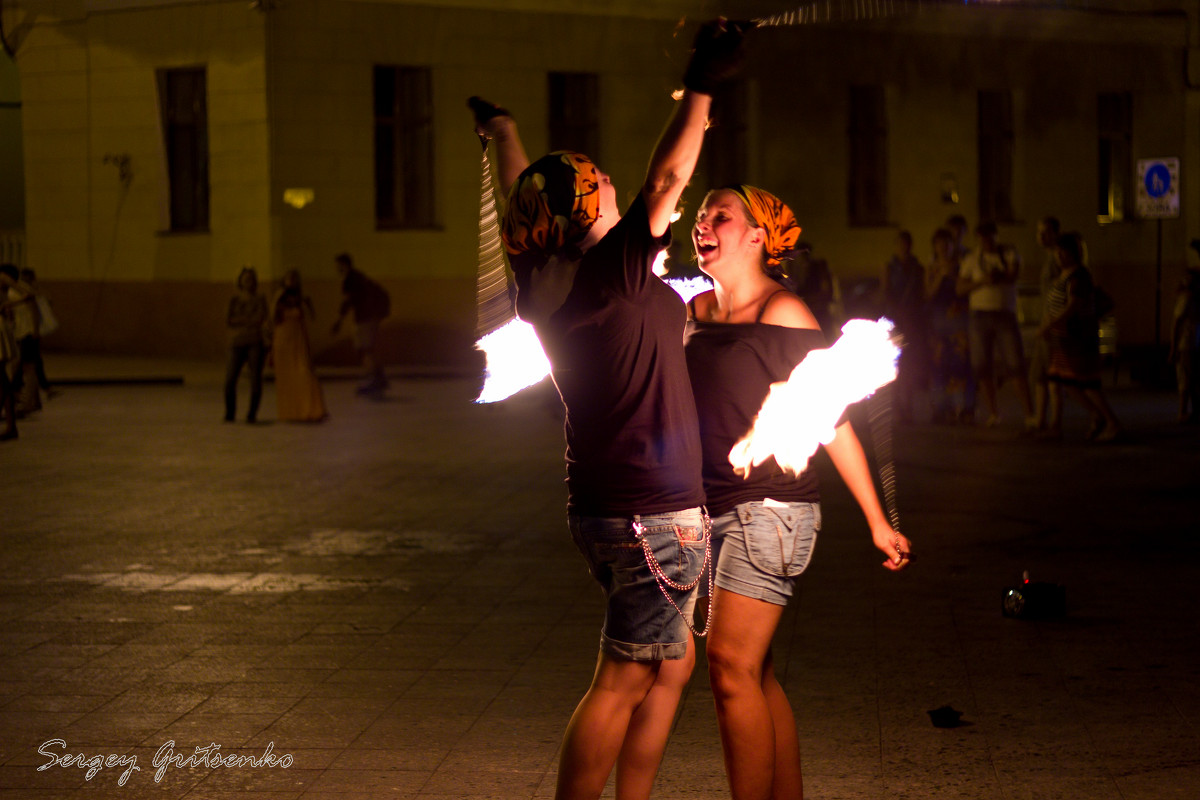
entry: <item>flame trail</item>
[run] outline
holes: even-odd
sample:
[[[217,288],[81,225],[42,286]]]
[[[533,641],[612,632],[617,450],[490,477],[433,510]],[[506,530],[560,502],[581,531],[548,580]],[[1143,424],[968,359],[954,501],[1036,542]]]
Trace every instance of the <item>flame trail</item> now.
[[[484,352],[486,358],[485,381],[476,403],[494,403],[505,399],[518,392],[543,380],[550,372],[550,364],[531,324],[514,319],[476,341],[476,348]]]
[[[896,378],[899,349],[891,339],[892,323],[885,319],[877,321],[852,319],[842,328],[842,335],[832,347],[811,352],[793,371],[787,381],[773,384],[749,433],[732,448],[728,458],[737,473],[744,475],[773,455],[781,468],[800,475],[819,445],[832,441],[838,421],[848,406],[868,396]]]

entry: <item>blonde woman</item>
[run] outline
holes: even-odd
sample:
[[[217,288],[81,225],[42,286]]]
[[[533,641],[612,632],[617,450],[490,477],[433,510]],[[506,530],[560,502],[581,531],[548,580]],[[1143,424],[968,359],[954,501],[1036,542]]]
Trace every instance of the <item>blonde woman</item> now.
[[[799,574],[807,567],[821,522],[816,471],[810,468],[797,477],[779,468],[772,458],[745,477],[735,474],[727,456],[737,440],[748,431],[772,383],[787,379],[793,369],[810,351],[827,346],[817,321],[803,301],[780,284],[784,265],[801,232],[791,211],[782,201],[761,189],[740,185],[710,192],[699,210],[691,235],[701,270],[714,281],[714,288],[690,302],[685,351],[700,423],[704,485],[712,521],[712,552],[716,575],[707,653],[728,778],[734,800],[802,797],[799,744],[789,701],[774,674],[770,643]],[[886,555],[885,568],[898,571],[909,563],[910,542],[890,526],[877,496],[865,454],[849,422],[841,422],[826,451],[866,515],[875,546]]]

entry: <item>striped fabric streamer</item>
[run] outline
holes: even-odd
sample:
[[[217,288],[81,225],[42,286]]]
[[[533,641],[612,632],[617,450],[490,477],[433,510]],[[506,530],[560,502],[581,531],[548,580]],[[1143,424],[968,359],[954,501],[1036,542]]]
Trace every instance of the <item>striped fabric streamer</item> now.
[[[476,339],[481,338],[501,327],[516,317],[510,277],[502,246],[497,208],[494,193],[492,172],[487,152],[487,138],[481,137],[483,147],[482,160],[482,179],[479,224],[479,244],[476,300],[477,306]]]

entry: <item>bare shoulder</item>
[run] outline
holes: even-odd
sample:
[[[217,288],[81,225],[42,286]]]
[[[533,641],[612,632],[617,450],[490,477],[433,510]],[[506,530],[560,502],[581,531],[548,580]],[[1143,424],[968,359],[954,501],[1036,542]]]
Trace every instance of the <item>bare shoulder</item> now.
[[[819,329],[819,324],[809,308],[800,297],[789,291],[782,291],[776,293],[768,299],[760,319],[762,323],[786,327],[809,329]]]
[[[715,296],[715,290],[709,289],[694,296],[687,305],[689,318],[696,320],[704,320],[710,315]]]

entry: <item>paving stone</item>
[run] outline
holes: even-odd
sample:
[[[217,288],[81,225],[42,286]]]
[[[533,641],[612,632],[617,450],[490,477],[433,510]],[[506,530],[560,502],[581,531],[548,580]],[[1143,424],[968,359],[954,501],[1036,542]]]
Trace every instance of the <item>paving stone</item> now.
[[[603,601],[565,531],[561,422],[536,392],[490,409],[470,404],[470,380],[395,379],[389,403],[358,398],[350,381],[325,385],[331,419],[319,426],[221,424],[220,365],[181,364],[182,386],[70,385],[0,448],[0,762],[0,798],[192,798],[480,800],[553,797],[561,734],[594,669]],[[911,571],[886,575],[850,495],[821,456],[824,522],[814,559],[780,623],[774,666],[796,709],[809,798],[827,799],[1192,800],[1200,795],[1200,644],[1195,634],[1194,588],[1200,575],[1199,428],[1174,424],[1174,396],[1121,385],[1110,395],[1130,434],[1108,447],[1083,442],[1086,420],[1068,408],[1066,441],[1050,444],[1021,439],[1014,428],[941,428],[919,423],[894,431],[900,517],[919,554]],[[654,796],[708,799],[728,796],[703,651],[674,725]],[[1067,586],[1066,617],[1025,622],[1000,615],[1001,592],[1024,572]],[[121,787],[112,768],[88,781],[78,767],[37,770],[48,759],[37,748],[59,738],[69,753],[138,757],[140,769]],[[226,755],[291,757],[290,767],[168,767],[156,783],[155,755],[170,741],[181,758],[212,744]],[[927,712],[947,704],[964,713],[961,727],[935,729]],[[61,369],[87,369],[87,358],[61,359]]]

